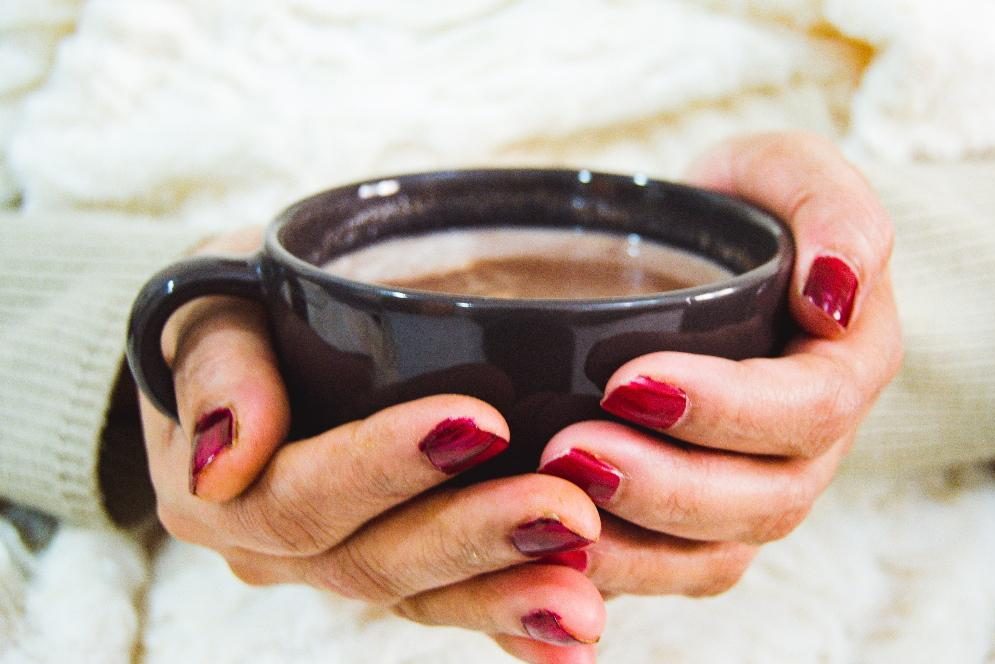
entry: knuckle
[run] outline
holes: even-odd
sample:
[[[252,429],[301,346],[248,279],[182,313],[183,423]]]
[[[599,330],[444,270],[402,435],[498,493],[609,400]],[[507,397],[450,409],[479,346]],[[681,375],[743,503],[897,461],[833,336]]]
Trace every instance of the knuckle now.
[[[255,489],[253,500],[236,502],[234,513],[243,531],[248,533],[263,549],[273,553],[295,556],[308,556],[317,554],[328,548],[330,537],[325,531],[320,511],[306,495],[288,495],[289,487],[277,488],[267,474]]]
[[[814,501],[807,484],[799,480],[787,480],[788,487],[780,492],[780,498],[774,501],[774,509],[756,517],[750,527],[746,539],[753,542],[765,543],[781,539],[789,534],[802,523],[807,516]]]
[[[334,550],[334,555],[322,564],[312,580],[312,585],[345,597],[379,605],[390,605],[406,594],[398,586],[397,579],[387,571],[377,559],[362,552],[360,548],[346,544]]]
[[[772,433],[769,415],[762,409],[757,408],[754,402],[748,398],[736,401],[728,411],[729,421],[745,440],[754,441],[758,444],[763,444],[770,441]]]
[[[756,542],[765,543],[775,541],[783,538],[792,532],[802,522],[809,512],[808,507],[793,507],[788,509],[779,509],[759,519],[753,530],[751,540]]]
[[[827,227],[836,226],[837,205],[822,205],[841,193],[846,194],[846,204],[860,222],[859,229],[852,237],[858,244],[854,248],[859,268],[876,271],[881,269],[893,251],[895,231],[889,215],[867,180],[854,165],[847,161],[836,145],[826,137],[810,131],[800,130],[776,133],[760,143],[755,153],[753,162],[756,168],[777,171],[804,169],[812,176],[802,179],[788,202],[789,218],[794,218],[802,208],[808,207]],[[827,171],[836,174],[830,183],[824,176]]]
[[[837,367],[833,367],[826,382],[816,388],[806,409],[809,414],[807,427],[803,427],[789,443],[789,455],[806,459],[813,459],[822,455],[839,440],[847,435],[857,421],[862,408],[862,400],[852,385],[852,381],[843,377],[843,370]]]
[[[708,567],[708,574],[696,585],[689,590],[687,594],[694,597],[705,597],[719,595],[726,592],[738,584],[749,567],[756,553],[756,548],[752,546],[743,544],[726,542],[717,545],[712,553],[712,558]]]
[[[441,551],[441,560],[451,567],[453,572],[462,574],[475,572],[483,567],[487,558],[485,549],[475,538],[472,534],[463,529],[447,528],[436,535],[434,545],[426,551],[426,559],[433,560],[436,567],[439,563],[439,557],[436,552]]]
[[[385,434],[377,420],[366,419],[354,426],[350,432],[349,441],[346,451],[349,456],[348,467],[353,470],[343,478],[350,483],[350,492],[354,499],[360,502],[367,500],[374,506],[399,503],[409,499],[413,493],[419,490],[420,486],[406,486],[406,477],[400,476],[383,463],[381,455],[370,451],[382,447],[381,439]]]
[[[411,498],[416,489],[404,486],[404,478],[399,478],[397,472],[391,472],[389,467],[378,461],[372,461],[368,459],[358,459],[355,465],[356,472],[349,474],[349,480],[352,484],[350,493],[358,502],[369,501],[370,507],[374,509],[381,509],[383,505],[392,505],[401,503]]]

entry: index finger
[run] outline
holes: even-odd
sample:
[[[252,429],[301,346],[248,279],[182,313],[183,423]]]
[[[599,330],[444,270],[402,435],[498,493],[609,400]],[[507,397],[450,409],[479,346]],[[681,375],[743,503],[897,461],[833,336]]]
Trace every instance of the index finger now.
[[[175,473],[163,476],[165,471],[184,462],[181,451],[159,464],[163,468],[153,472],[160,499],[160,518],[170,532],[181,539],[232,546],[272,555],[305,557],[326,551],[344,540],[365,523],[464,470],[485,461],[508,448],[506,422],[495,409],[481,401],[463,395],[436,395],[383,409],[365,419],[344,424],[309,439],[292,442],[276,450],[255,482],[239,496],[225,503],[207,503],[190,494]]]
[[[692,167],[688,178],[695,184],[740,197],[766,209],[786,222],[795,236],[797,251],[789,303],[794,318],[808,332],[821,337],[836,338],[842,335],[860,314],[866,295],[885,271],[893,247],[893,228],[888,216],[868,183],[831,142],[814,134],[798,133],[763,134],[727,141],[703,156]]]

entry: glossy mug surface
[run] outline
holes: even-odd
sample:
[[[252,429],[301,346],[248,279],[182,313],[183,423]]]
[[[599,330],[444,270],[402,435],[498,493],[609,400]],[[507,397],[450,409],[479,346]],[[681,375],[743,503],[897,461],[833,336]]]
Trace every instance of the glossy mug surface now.
[[[676,350],[738,359],[776,354],[790,331],[785,295],[795,253],[789,230],[770,214],[733,198],[674,183],[585,171],[502,169],[421,173],[344,186],[318,194],[289,207],[270,224],[262,251],[246,259],[200,257],[178,262],[151,278],[135,300],[129,325],[128,360],[139,386],[159,409],[176,418],[172,376],[162,357],[159,340],[167,318],[181,305],[199,296],[222,294],[260,300],[268,312],[274,344],[291,400],[293,438],[310,435],[398,403],[437,393],[463,393],[488,401],[504,414],[512,430],[509,450],[466,474],[465,481],[534,470],[543,446],[555,432],[574,421],[609,417],[598,406],[609,375],[627,361],[653,351]],[[524,282],[562,282],[552,291],[460,290],[461,278],[444,282],[441,293],[428,289],[438,273],[461,269],[452,259],[466,257],[465,236],[488,238],[477,247],[512,247],[470,261],[478,277],[483,262],[503,261],[531,275]],[[636,269],[639,282],[668,258],[651,253],[656,244],[719,270],[679,283],[640,289],[611,283]],[[379,250],[397,239],[416,242],[422,255],[405,248],[387,254],[386,266],[405,263],[400,277],[362,273],[367,247]],[[635,268],[597,243],[604,240],[651,259]],[[359,272],[336,272],[330,265],[342,258],[358,257]],[[679,278],[690,269],[680,261],[659,271]],[[580,283],[596,281],[600,290],[573,297]],[[573,237],[587,248],[576,255],[565,252]],[[552,245],[521,238],[548,237]],[[532,247],[524,256],[515,247]]]

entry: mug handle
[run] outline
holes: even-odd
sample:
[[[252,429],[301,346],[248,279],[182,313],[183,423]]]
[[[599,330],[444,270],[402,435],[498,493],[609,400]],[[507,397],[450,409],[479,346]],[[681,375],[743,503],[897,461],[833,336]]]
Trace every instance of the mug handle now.
[[[261,263],[258,255],[247,259],[206,256],[186,259],[173,264],[151,277],[138,294],[133,304],[129,321],[126,353],[129,366],[139,388],[160,411],[178,421],[178,413],[172,372],[162,355],[161,336],[168,319],[178,308],[196,298],[213,295],[235,296],[264,302]]]

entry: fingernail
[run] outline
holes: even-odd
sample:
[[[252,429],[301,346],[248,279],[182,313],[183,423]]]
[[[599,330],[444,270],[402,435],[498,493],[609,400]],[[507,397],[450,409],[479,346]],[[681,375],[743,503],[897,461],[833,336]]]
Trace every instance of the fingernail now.
[[[640,376],[632,381],[617,388],[607,395],[600,406],[608,412],[640,425],[658,429],[665,429],[674,425],[685,413],[689,403],[686,393],[675,386],[655,380],[645,376]]]
[[[419,448],[436,468],[448,474],[454,474],[481,463],[504,451],[509,445],[508,441],[495,434],[481,430],[471,418],[450,418],[439,423],[419,444]]]
[[[592,541],[570,530],[557,519],[553,518],[540,518],[518,526],[512,533],[512,540],[515,547],[523,554],[535,557],[564,552],[584,547],[590,545]]]
[[[525,632],[534,640],[560,645],[572,645],[597,643],[598,639],[582,639],[573,634],[563,627],[560,615],[550,610],[540,609],[532,612],[524,616],[521,621]]]
[[[551,460],[539,468],[538,472],[559,477],[568,481],[583,489],[597,505],[604,506],[609,502],[619,487],[622,475],[619,470],[585,451],[571,448],[567,453]]]
[[[588,562],[588,555],[587,551],[581,550],[575,550],[551,554],[538,559],[534,562],[541,564],[559,565],[572,568],[582,573],[587,572]]]
[[[197,482],[202,471],[224,451],[232,445],[234,436],[234,416],[231,408],[219,408],[201,417],[196,424],[194,432],[190,487],[191,493],[196,494]]]
[[[820,256],[813,262],[802,294],[816,306],[844,328],[848,326],[852,312],[858,287],[858,280],[855,274],[843,260],[832,256]]]

